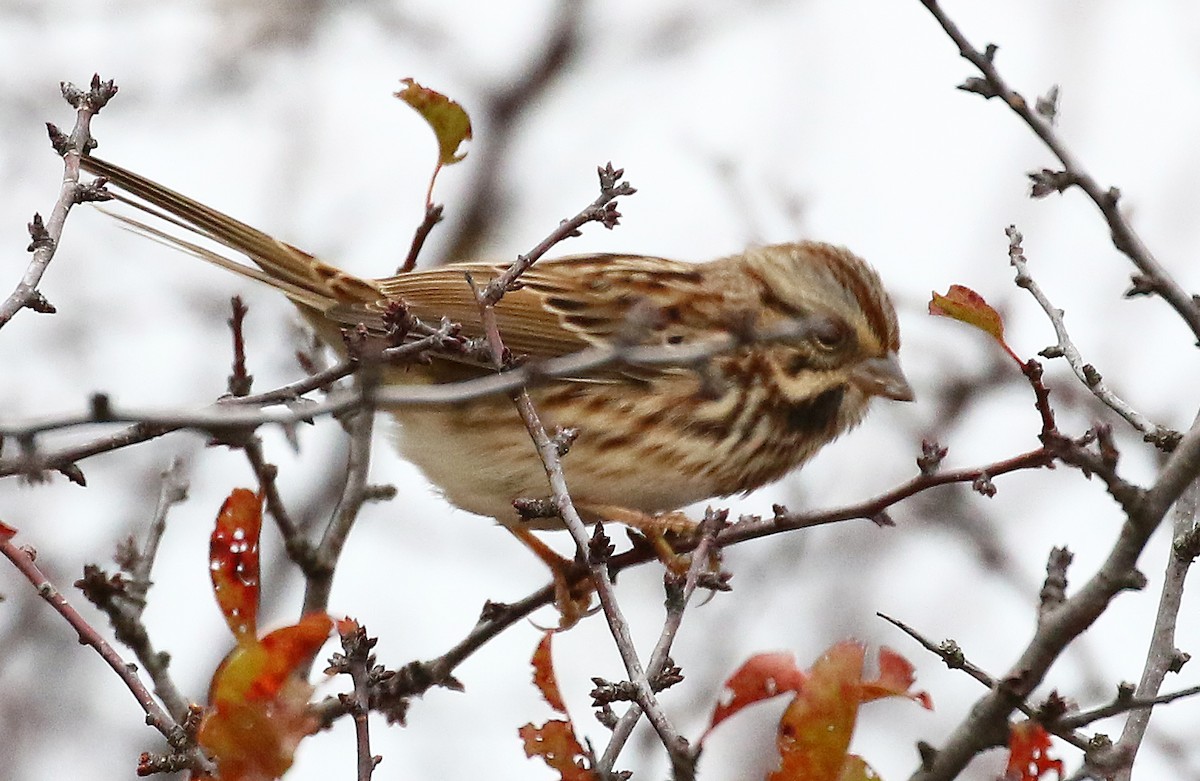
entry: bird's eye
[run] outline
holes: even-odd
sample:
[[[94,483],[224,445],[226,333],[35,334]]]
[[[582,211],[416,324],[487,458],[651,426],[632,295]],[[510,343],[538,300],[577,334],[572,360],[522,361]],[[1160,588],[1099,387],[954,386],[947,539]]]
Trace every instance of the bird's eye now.
[[[851,334],[850,329],[842,319],[830,318],[822,321],[815,326],[813,333],[813,341],[821,350],[831,352],[837,350],[845,346]]]

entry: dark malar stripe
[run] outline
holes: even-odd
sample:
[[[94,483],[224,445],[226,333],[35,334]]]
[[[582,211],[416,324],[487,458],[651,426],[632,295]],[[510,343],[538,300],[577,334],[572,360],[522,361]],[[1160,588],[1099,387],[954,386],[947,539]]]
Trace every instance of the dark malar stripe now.
[[[793,432],[803,432],[809,434],[818,434],[831,431],[836,423],[846,390],[845,385],[839,385],[812,398],[790,404],[786,414],[786,422],[789,430]]]

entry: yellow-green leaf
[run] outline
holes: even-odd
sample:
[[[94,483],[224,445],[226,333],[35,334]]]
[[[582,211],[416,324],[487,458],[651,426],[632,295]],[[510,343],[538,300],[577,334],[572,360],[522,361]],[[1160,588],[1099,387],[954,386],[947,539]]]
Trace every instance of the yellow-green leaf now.
[[[420,85],[411,78],[401,80],[405,87],[394,95],[405,102],[417,111],[433,129],[439,145],[439,165],[448,165],[461,161],[466,153],[458,154],[459,148],[464,141],[472,139],[472,130],[469,116],[460,104],[440,93]]]

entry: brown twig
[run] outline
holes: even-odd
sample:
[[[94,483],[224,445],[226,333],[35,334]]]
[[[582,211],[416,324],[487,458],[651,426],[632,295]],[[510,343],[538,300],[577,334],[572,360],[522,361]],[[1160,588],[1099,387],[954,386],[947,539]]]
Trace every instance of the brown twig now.
[[[355,723],[357,766],[357,781],[370,781],[375,767],[382,761],[382,757],[371,754],[369,725],[370,691],[381,679],[387,677],[382,668],[378,667],[372,650],[378,639],[367,636],[366,628],[348,619],[338,624],[343,653],[333,655],[325,674],[349,674],[353,684],[353,693],[339,695],[339,699],[347,708]]]
[[[161,415],[157,423],[149,423],[145,419],[129,418],[125,421],[138,420],[135,424],[117,433],[47,453],[38,452],[29,436],[44,431],[65,428],[83,423],[78,416],[72,416],[72,422],[31,431],[20,435],[8,433],[23,444],[21,455],[15,458],[0,459],[0,477],[16,474],[36,475],[48,469],[64,470],[72,474],[79,473],[74,482],[85,483],[75,463],[86,458],[150,440],[188,427],[185,419],[189,412],[175,417]],[[312,411],[316,403],[303,399],[303,394],[322,388],[355,372],[359,365],[357,361],[348,359],[303,379],[266,392],[240,397],[224,397],[209,407],[210,411],[285,404],[291,412],[281,423],[286,426],[301,422],[310,422],[315,415],[343,412],[353,408],[355,395],[351,392],[337,405]],[[418,360],[425,352],[444,349],[451,343],[457,344],[454,324],[444,322],[440,327],[412,342],[382,351],[381,360],[395,362]],[[232,428],[218,423],[215,430]],[[206,418],[213,423],[218,422],[209,414]],[[197,426],[203,430],[214,430],[207,426]]]
[[[998,680],[970,661],[960,646],[954,640],[946,640],[935,644],[909,625],[882,613],[876,613],[877,616],[890,623],[915,640],[926,650],[938,656],[950,670],[961,670],[986,688],[992,690],[1002,686],[1003,682]],[[1073,728],[1058,722],[1044,724],[1051,732],[1082,751],[1087,752],[1091,747],[1087,736],[1075,733]],[[1013,706],[1030,719],[1039,719],[1039,710],[1022,699]]]
[[[351,442],[347,468],[347,480],[338,508],[326,528],[320,541],[312,551],[313,559],[311,571],[306,574],[306,585],[302,614],[323,611],[327,609],[337,562],[353,525],[363,505],[370,497],[368,478],[375,405],[371,399],[372,387],[360,377],[360,391],[362,402],[349,421],[349,431]]]
[[[390,386],[376,390],[373,399],[384,407],[455,404],[494,395],[505,395],[537,383],[614,366],[692,366],[745,345],[748,340],[762,343],[800,338],[811,331],[811,321],[802,319],[777,325],[754,336],[727,334],[690,344],[653,346],[617,345],[591,348],[535,364],[526,364],[506,371],[460,382],[431,385]],[[353,372],[354,367],[340,364],[318,378],[314,376],[277,391],[238,398],[226,398],[200,410],[144,411],[119,409],[106,397],[95,395],[89,411],[58,417],[0,424],[0,436],[26,441],[40,433],[99,423],[139,422],[159,437],[158,427],[173,430],[190,428],[211,432],[225,432],[271,424],[289,426],[321,416],[353,411],[361,401],[354,391],[333,392],[326,401],[292,405],[287,409],[245,409],[259,405],[275,405],[296,400],[294,389],[319,387],[318,381],[345,368],[344,375]],[[47,467],[47,459],[28,452],[21,457],[0,460],[0,475],[34,472]],[[424,340],[383,351],[384,358],[411,347],[416,348],[404,354],[409,358],[433,348]],[[438,336],[424,338],[435,342]]]
[[[1015,471],[1047,467],[1053,458],[1043,449],[1039,449],[984,466],[938,473],[914,479],[869,500],[844,507],[806,513],[789,513],[780,508],[782,523],[749,517],[721,530],[714,539],[713,546],[722,549],[748,541],[797,529],[877,516],[880,512],[918,493],[942,485],[974,482],[980,474],[1001,475]],[[476,626],[454,646],[438,657],[424,661],[414,661],[402,669],[408,674],[398,674],[379,689],[383,698],[392,700],[419,695],[435,686],[459,687],[452,674],[458,666],[509,627],[527,618],[536,611],[552,603],[554,596],[554,586],[548,585],[511,604],[489,603]],[[645,547],[638,547],[608,558],[608,569],[614,576],[627,569],[656,559],[655,553]],[[328,698],[318,706],[317,712],[323,725],[328,725],[347,710],[334,698]],[[680,541],[675,547],[678,553],[689,553],[699,542]]]
[[[36,589],[40,597],[65,619],[76,632],[80,643],[92,647],[127,686],[146,715],[146,723],[159,731],[173,748],[190,753],[193,759],[192,768],[210,774],[214,769],[209,761],[193,746],[188,746],[188,738],[183,727],[162,708],[137,675],[136,668],[125,661],[120,655],[69,603],[60,591],[48,580],[35,563],[35,554],[14,544],[9,536],[0,535],[0,554],[7,558]]]
[[[550,249],[567,238],[579,235],[580,228],[591,222],[598,222],[610,230],[619,223],[620,214],[616,208],[616,198],[634,194],[637,190],[622,180],[624,169],[614,169],[611,162],[597,169],[600,182],[600,193],[594,201],[571,218],[565,220],[528,253],[520,256],[502,274],[491,280],[482,293],[481,298],[487,305],[495,305],[506,292],[510,290],[520,276]]]
[[[168,671],[169,655],[155,651],[142,620],[152,582],[151,574],[161,540],[166,531],[166,518],[170,508],[186,499],[189,488],[182,461],[176,457],[163,473],[158,502],[142,548],[139,552],[131,547],[117,561],[130,576],[123,589],[125,599],[109,599],[98,605],[109,617],[118,639],[128,645],[151,678],[157,694],[173,717],[181,723],[186,717],[191,703],[180,693]]]
[[[444,207],[440,204],[427,203],[424,217],[422,222],[415,231],[410,246],[409,252],[404,261],[396,270],[397,274],[406,273],[414,269],[421,251],[429,235],[435,226],[443,219]]]

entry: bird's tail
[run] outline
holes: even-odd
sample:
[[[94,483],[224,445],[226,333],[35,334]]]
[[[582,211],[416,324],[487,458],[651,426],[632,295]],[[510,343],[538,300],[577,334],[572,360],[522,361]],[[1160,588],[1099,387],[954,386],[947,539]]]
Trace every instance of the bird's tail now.
[[[308,313],[320,315],[341,304],[364,304],[377,302],[383,297],[375,283],[346,273],[289,244],[281,241],[249,225],[124,168],[92,156],[80,159],[83,169],[106,180],[115,190],[109,189],[114,198],[152,217],[214,242],[243,255],[254,263],[256,268],[141,220],[114,213],[114,217],[133,229],[164,243],[245,277],[257,280],[277,289]]]

